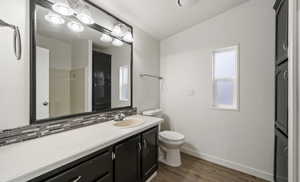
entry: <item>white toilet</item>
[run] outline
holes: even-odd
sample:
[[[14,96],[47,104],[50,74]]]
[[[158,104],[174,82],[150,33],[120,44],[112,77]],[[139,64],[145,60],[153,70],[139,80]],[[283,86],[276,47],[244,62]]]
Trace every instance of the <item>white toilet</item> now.
[[[184,143],[184,135],[181,134],[177,132],[171,131],[160,131],[159,134],[159,149],[160,147],[159,161],[173,167],[179,167],[181,164],[180,148]],[[162,118],[162,110],[160,109],[154,109],[156,110],[151,110],[145,111],[142,113],[144,114],[142,115]]]

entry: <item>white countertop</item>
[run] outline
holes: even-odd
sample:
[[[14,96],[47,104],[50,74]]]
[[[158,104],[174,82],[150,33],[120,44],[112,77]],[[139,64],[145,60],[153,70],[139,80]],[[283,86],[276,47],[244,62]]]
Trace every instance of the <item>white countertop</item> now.
[[[163,119],[158,118],[136,115],[128,118],[138,118],[143,120],[144,124],[131,128],[120,128],[113,126],[114,121],[110,121],[72,130],[27,141],[6,146],[0,147],[0,182],[23,182],[41,175],[92,153],[109,146],[122,140],[159,124]]]

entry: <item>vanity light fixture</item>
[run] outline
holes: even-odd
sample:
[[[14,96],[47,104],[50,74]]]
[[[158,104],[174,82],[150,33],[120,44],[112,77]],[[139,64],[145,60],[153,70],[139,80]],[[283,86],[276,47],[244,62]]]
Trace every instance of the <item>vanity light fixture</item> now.
[[[85,5],[82,9],[81,8],[76,16],[82,23],[90,25],[90,24],[94,24],[94,21],[89,10],[87,6]]]
[[[53,23],[54,24],[61,25],[59,24],[64,24],[65,22],[65,21],[60,15],[50,12],[46,15],[45,14],[45,19],[49,22]]]
[[[112,42],[112,37],[108,35],[103,33],[101,37],[100,38],[101,41],[106,42]]]
[[[114,39],[112,43],[112,45],[116,46],[117,47],[121,47],[124,43],[118,39]]]
[[[126,32],[123,38],[124,41],[131,43],[134,41],[133,37],[131,32],[127,31],[129,32]]]
[[[82,25],[79,23],[75,21],[70,21],[69,23],[68,21],[68,25],[67,23],[68,28],[75,32],[82,32],[84,29],[83,25]]]
[[[58,13],[65,16],[70,16],[74,14],[74,10],[71,8],[66,0],[60,0],[56,2],[55,2],[52,7],[53,10]]]
[[[123,36],[122,25],[123,24],[116,24],[113,28],[112,32],[111,33],[112,35],[118,37],[122,37]]]

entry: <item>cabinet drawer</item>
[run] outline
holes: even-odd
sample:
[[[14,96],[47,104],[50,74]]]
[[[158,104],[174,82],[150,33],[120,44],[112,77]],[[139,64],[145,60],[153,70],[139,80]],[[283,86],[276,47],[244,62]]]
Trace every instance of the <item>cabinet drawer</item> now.
[[[113,177],[112,173],[108,173],[108,174],[99,179],[98,178],[96,182],[113,182]]]
[[[51,178],[46,180],[45,182],[112,182],[112,171],[113,167],[112,156],[111,152],[109,150],[104,153],[89,160],[80,164],[80,165],[74,167]]]

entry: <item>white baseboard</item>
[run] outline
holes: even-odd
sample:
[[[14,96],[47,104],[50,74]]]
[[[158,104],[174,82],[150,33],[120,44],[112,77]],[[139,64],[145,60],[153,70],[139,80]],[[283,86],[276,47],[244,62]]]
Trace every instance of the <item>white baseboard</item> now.
[[[223,166],[226,167],[243,172],[247,174],[251,175],[264,179],[268,181],[273,182],[273,175],[270,173],[264,171],[258,170],[254,168],[247,166],[231,161],[223,159],[213,156],[204,153],[200,153],[198,152],[193,150],[186,147],[181,148],[181,152],[188,154],[195,157],[209,161]]]

